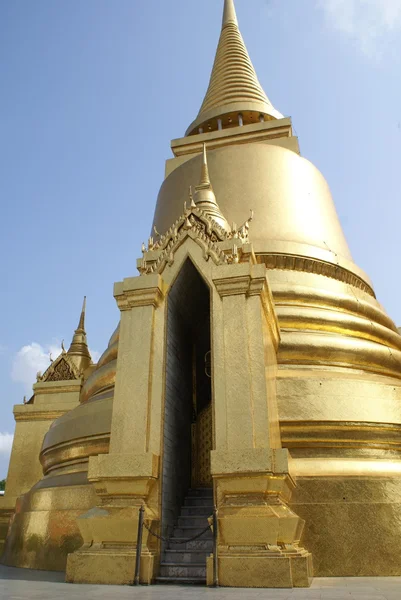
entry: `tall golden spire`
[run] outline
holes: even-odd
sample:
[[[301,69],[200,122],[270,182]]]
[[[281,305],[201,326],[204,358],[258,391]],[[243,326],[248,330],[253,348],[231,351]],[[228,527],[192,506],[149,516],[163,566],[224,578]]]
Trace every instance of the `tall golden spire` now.
[[[85,370],[91,362],[91,356],[88,348],[85,327],[86,299],[85,295],[83,302],[83,304],[77,329],[75,330],[68,354],[73,359],[75,364],[78,368],[81,371]]]
[[[200,182],[195,188],[195,196],[194,200],[197,208],[199,208],[209,215],[211,218],[227,231],[231,230],[218,205],[212,186],[210,179],[207,158],[206,143],[203,146],[203,152],[201,172]]]
[[[187,130],[186,135],[194,134],[267,120],[282,118],[281,114],[275,109],[266,95],[259,81],[240,32],[233,0],[225,0],[221,35],[207,92],[197,118]]]

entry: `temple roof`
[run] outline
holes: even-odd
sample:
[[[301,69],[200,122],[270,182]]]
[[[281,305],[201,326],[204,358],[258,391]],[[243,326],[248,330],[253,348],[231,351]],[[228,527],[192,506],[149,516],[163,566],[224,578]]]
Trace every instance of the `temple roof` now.
[[[190,126],[187,131],[187,135],[199,133],[199,129],[206,131],[215,130],[219,128],[217,120],[221,119],[222,128],[277,118],[283,118],[281,114],[275,109],[261,86],[250,58],[239,28],[234,4],[234,0],[225,0],[222,27],[221,33],[208,89],[197,118]]]
[[[58,381],[62,381],[79,379],[85,370],[91,363],[91,357],[87,343],[85,325],[86,298],[85,296],[79,320],[78,326],[74,333],[70,347],[68,351],[65,350],[63,341],[61,344],[62,348],[62,353],[53,361],[51,358],[51,364],[42,376],[41,372],[37,374],[37,381],[45,382]]]

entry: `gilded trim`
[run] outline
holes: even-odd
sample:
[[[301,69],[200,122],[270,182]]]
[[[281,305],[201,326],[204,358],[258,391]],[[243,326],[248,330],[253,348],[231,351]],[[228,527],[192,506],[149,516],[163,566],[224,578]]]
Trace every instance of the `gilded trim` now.
[[[343,448],[384,449],[401,451],[401,425],[389,423],[356,422],[338,421],[285,421],[280,423],[282,442],[283,446],[289,448],[306,448],[317,447],[324,448],[331,447]]]
[[[362,279],[353,273],[340,266],[323,261],[301,256],[284,254],[280,253],[274,254],[257,254],[257,258],[258,262],[265,264],[267,269],[272,270],[276,269],[283,270],[289,270],[307,272],[328,277],[353,286],[361,290],[375,298],[375,294],[372,288]]]

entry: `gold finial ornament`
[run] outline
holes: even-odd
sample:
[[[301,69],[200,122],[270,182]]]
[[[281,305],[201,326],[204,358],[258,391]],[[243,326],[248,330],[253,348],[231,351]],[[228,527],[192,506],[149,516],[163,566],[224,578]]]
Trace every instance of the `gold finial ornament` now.
[[[254,123],[264,120],[280,119],[284,116],[276,110],[265,93],[259,81],[238,26],[234,0],[225,0],[221,34],[208,89],[197,118],[187,130],[186,135],[196,134],[205,129],[209,131]]]
[[[195,195],[194,202],[197,208],[201,209],[226,231],[231,230],[217,203],[216,197],[210,180],[207,157],[206,144],[203,144],[203,152],[201,172],[200,182],[195,188]]]
[[[84,330],[85,328],[85,324],[86,304],[86,296],[84,296],[83,304],[82,308],[79,322],[78,327],[78,329],[80,329]]]
[[[206,144],[203,144],[203,154],[202,169],[201,173],[200,186],[208,186],[211,190],[211,185],[208,167],[207,156]]]
[[[234,1],[232,0],[225,0],[224,5],[224,11],[223,15],[222,28],[230,24],[234,24],[234,25],[238,26],[238,22],[235,8]]]
[[[83,304],[77,329],[75,330],[68,354],[74,361],[75,366],[81,371],[83,371],[91,364],[91,357],[87,343],[87,340],[85,328],[86,302],[86,295],[83,300]]]
[[[194,201],[193,195],[192,186],[189,187],[189,191],[190,207],[191,209],[196,208],[196,205]]]

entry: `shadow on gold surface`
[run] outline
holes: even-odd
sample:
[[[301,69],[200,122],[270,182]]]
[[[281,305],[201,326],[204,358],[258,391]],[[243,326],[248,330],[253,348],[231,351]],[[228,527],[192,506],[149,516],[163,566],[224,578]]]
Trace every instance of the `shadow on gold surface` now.
[[[79,473],[68,476],[69,485],[66,485],[66,478],[52,482],[43,480],[27,494],[18,500],[15,512],[12,518],[8,537],[5,545],[2,563],[11,566],[48,570],[65,570],[66,562],[68,554],[78,549],[82,544],[82,538],[77,527],[76,520],[83,510],[91,508],[95,501],[93,487],[85,482],[86,478],[85,474]],[[58,487],[44,487],[50,483],[54,486],[58,484]]]

